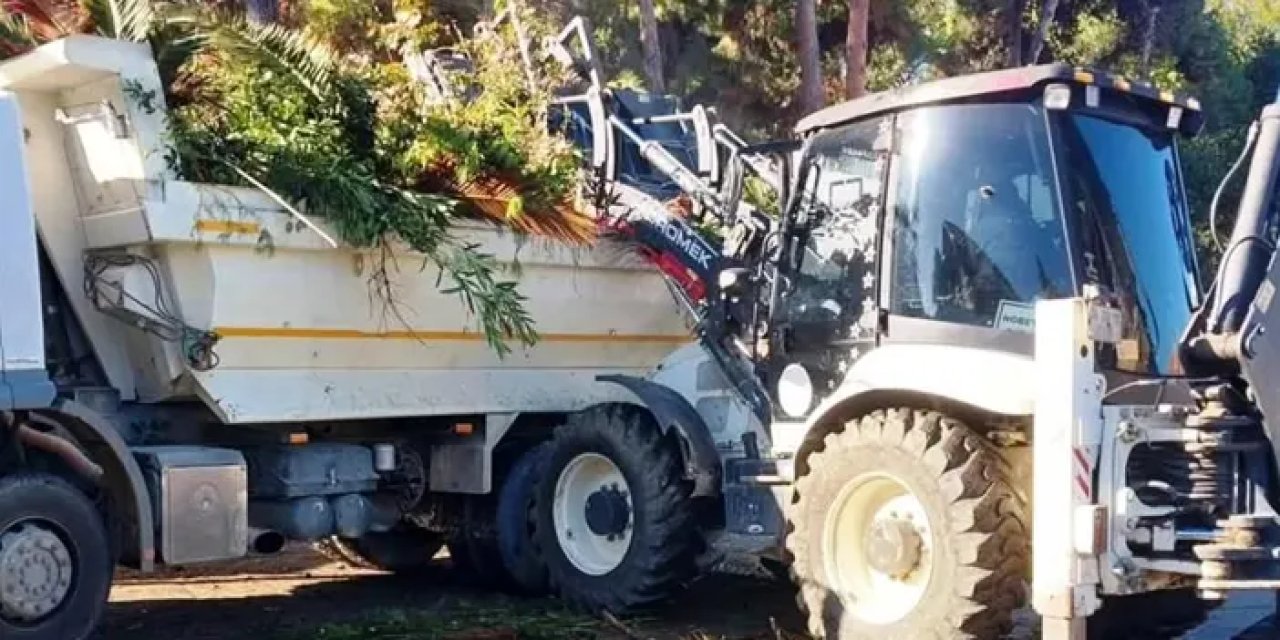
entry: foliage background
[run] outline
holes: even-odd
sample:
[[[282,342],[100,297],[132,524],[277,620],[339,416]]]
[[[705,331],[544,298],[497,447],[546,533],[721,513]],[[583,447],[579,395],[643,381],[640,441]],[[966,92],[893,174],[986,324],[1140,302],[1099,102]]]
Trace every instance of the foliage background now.
[[[1203,135],[1182,145],[1188,193],[1207,270],[1217,263],[1207,227],[1209,204],[1221,178],[1240,151],[1248,125],[1265,104],[1276,99],[1280,83],[1280,0],[869,0],[867,87],[874,92],[933,78],[1031,63],[1032,43],[1050,5],[1054,6],[1039,63],[1058,61],[1097,67],[1199,97],[1209,118]],[[715,105],[721,118],[751,138],[783,136],[802,114],[798,102],[801,78],[796,29],[797,0],[654,0],[666,90],[690,104]],[[606,71],[616,85],[642,88],[646,84],[641,35],[641,3],[609,0],[532,0],[529,4],[549,19],[562,22],[580,13],[591,20]],[[817,0],[817,33],[827,103],[839,102],[844,91],[845,47],[850,3],[840,0]],[[423,5],[438,34],[466,33],[494,4],[484,0],[435,0]],[[312,29],[338,35],[352,28],[333,18],[334,7],[362,5],[344,0],[290,0],[289,18]],[[1221,205],[1219,233],[1228,233],[1243,179],[1239,177],[1227,188]]]
[[[1240,151],[1248,125],[1263,105],[1275,99],[1280,83],[1280,0],[1059,0],[1039,62],[1061,61],[1098,67],[1197,96],[1205,106],[1209,119],[1204,135],[1183,145],[1183,162],[1206,268],[1215,263],[1206,229],[1209,203],[1220,179]],[[658,0],[656,4],[668,90],[693,102],[717,105],[721,116],[741,130],[758,135],[782,135],[800,115],[795,102],[800,82],[794,18],[795,0]],[[1005,67],[1018,58],[1027,64],[1031,42],[1048,3],[1041,0],[870,0],[868,88],[874,92],[930,78]],[[606,65],[613,76],[639,85],[642,73],[637,3],[603,0],[576,0],[552,4],[565,15],[581,11],[594,20]],[[842,96],[848,4],[840,1],[817,1],[819,42],[828,104]],[[1219,233],[1227,233],[1243,179],[1237,179],[1224,195]]]

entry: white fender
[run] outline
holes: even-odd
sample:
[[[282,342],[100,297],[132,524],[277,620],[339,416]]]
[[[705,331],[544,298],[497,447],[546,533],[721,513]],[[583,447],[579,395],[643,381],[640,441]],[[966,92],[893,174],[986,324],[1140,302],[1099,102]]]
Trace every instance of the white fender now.
[[[998,351],[948,345],[918,344],[889,344],[875,349],[856,360],[835,392],[824,400],[805,423],[806,433],[834,408],[863,394],[880,391],[894,391],[918,393],[946,398],[999,415],[1016,416],[1031,416],[1034,410],[1035,382],[1034,358],[1027,356]]]

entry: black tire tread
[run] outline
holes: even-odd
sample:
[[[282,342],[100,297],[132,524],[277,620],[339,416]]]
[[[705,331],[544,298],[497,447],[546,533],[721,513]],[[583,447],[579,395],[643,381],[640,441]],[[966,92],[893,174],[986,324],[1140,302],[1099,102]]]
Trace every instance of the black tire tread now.
[[[634,517],[645,517],[646,539],[633,538],[633,546],[622,566],[607,575],[610,580],[584,587],[582,579],[567,561],[552,561],[560,552],[547,553],[547,546],[556,544],[555,531],[546,531],[542,517],[538,517],[536,537],[547,561],[551,584],[564,600],[576,607],[595,613],[602,611],[623,614],[650,607],[669,597],[695,576],[697,543],[688,483],[683,479],[676,446],[660,434],[656,426],[646,414],[620,406],[607,406],[589,409],[574,415],[555,434],[548,457],[548,470],[540,482],[551,485],[536,492],[537,503],[553,491],[559,469],[550,468],[558,447],[571,447],[600,438],[611,439],[633,464],[614,460],[626,475],[629,466],[641,475],[631,490],[633,496],[647,494],[641,506],[633,497]],[[540,504],[534,507],[541,514]]]
[[[0,621],[0,637],[22,640],[81,640],[92,636],[105,611],[113,574],[113,562],[107,530],[103,517],[86,494],[64,478],[47,473],[21,472],[0,478],[0,503],[17,502],[20,510],[48,518],[66,529],[82,563],[74,591],[53,616],[34,625],[11,626],[6,621]],[[83,571],[93,571],[95,566],[102,573],[88,575]]]
[[[932,628],[915,629],[916,638],[996,638],[1009,631],[1013,611],[1023,605],[1027,594],[1022,584],[1028,574],[1030,528],[1025,495],[1015,490],[1010,481],[1015,475],[992,444],[961,423],[937,411],[897,408],[874,411],[825,436],[820,449],[811,454],[808,464],[809,472],[796,480],[793,505],[801,505],[814,484],[823,481],[824,470],[845,456],[856,455],[858,447],[869,443],[894,445],[917,456],[930,468],[950,506],[951,531],[961,568],[943,621]],[[812,524],[799,517],[791,521],[786,544],[793,558],[791,569],[793,581],[802,586],[796,599],[808,616],[808,627],[815,637],[828,637],[823,607],[831,606],[825,589],[802,587],[815,581],[803,574],[807,566],[807,545],[792,544],[805,538]],[[791,513],[803,513],[803,509],[793,508]],[[838,640],[856,637],[843,634]]]
[[[542,477],[549,449],[548,443],[544,442],[535,445],[520,456],[503,481],[498,498],[495,524],[498,552],[508,577],[508,585],[511,590],[524,595],[545,595],[549,589],[549,581],[546,563],[532,537],[530,516],[538,479]]]
[[[462,530],[450,538],[447,544],[454,571],[465,584],[481,587],[499,589],[510,589],[510,576],[505,567],[496,538],[489,536],[476,536]]]

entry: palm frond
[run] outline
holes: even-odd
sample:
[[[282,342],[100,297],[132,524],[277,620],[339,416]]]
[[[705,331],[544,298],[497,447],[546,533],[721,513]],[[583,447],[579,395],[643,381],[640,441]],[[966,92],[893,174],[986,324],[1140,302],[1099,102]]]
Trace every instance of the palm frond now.
[[[146,41],[151,34],[155,12],[150,0],[79,0],[79,4],[84,13],[91,18],[93,28],[99,35],[134,42]]]
[[[21,53],[37,45],[38,40],[27,24],[25,20],[20,17],[3,12],[0,16],[0,57],[7,57]]]
[[[119,14],[121,18],[121,37],[134,41],[144,41],[151,35],[156,14],[151,0],[111,0],[119,6]]]
[[[22,19],[32,34],[40,41],[52,40],[82,32],[88,23],[88,16],[80,9],[80,5],[74,0],[1,0],[0,7],[8,16]]]
[[[117,38],[119,20],[115,0],[79,0],[79,6],[86,13],[93,25],[94,30],[100,35],[106,37]]]
[[[241,16],[216,18],[208,28],[209,43],[221,51],[257,61],[292,76],[318,98],[323,99],[333,94],[333,80],[337,65],[337,56],[329,47],[304,33],[274,24],[254,24]]]
[[[461,182],[454,177],[445,178],[448,183],[446,190],[455,195],[475,213],[483,218],[527,235],[558,240],[565,243],[584,245],[589,244],[596,238],[596,221],[568,201],[555,203],[546,210],[530,211],[523,210],[521,189],[519,185],[504,178],[492,176],[482,176]]]

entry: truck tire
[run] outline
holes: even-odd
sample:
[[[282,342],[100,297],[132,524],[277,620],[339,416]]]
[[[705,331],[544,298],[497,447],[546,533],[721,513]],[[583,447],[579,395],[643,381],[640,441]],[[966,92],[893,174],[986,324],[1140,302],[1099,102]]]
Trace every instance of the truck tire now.
[[[421,529],[404,527],[385,532],[372,532],[360,538],[343,538],[332,536],[319,542],[316,547],[328,557],[357,568],[388,572],[403,575],[419,575],[429,568],[435,555],[443,546],[443,539],[440,535]]]
[[[1024,602],[1029,556],[1029,532],[1024,498],[1010,486],[1011,471],[990,443],[956,421],[936,412],[901,408],[874,412],[848,424],[843,431],[827,435],[822,448],[808,458],[808,472],[797,480],[786,545],[793,558],[792,573],[813,636],[835,640],[942,638],[998,638],[1012,626],[1012,613]]]
[[[535,539],[544,556],[553,589],[571,605],[592,612],[624,613],[649,606],[669,597],[695,575],[698,540],[690,500],[691,486],[682,477],[677,444],[663,437],[648,414],[614,406],[592,408],[572,416],[556,433],[548,450],[544,474],[535,493]]]
[[[1089,617],[1087,624],[1089,640],[1159,640],[1178,637],[1203,623],[1211,611],[1221,603],[1200,599],[1194,589],[1177,589],[1150,592],[1126,596],[1103,597],[1102,608]]]
[[[473,586],[505,590],[510,587],[511,579],[504,565],[496,537],[490,533],[486,535],[480,535],[473,532],[461,531],[450,538],[448,545],[449,552],[455,571],[463,583]]]
[[[533,539],[534,524],[533,519],[534,494],[549,452],[549,446],[543,442],[521,455],[506,476],[498,497],[496,523],[498,549],[512,588],[520,593],[528,595],[543,595],[549,590],[549,581],[546,563]]]
[[[0,478],[0,586],[0,637],[9,640],[80,640],[90,636],[103,614],[112,579],[113,561],[103,518],[86,495],[61,478],[44,473],[23,473]]]

